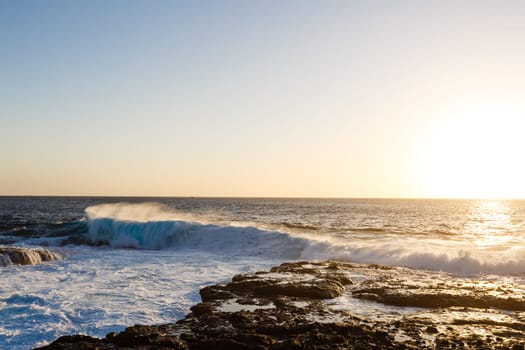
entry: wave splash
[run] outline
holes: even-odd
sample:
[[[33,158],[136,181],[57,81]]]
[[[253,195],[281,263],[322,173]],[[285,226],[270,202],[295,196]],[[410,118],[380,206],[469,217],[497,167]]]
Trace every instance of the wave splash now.
[[[308,243],[306,239],[299,237],[293,237],[284,233],[267,231],[252,227],[243,227],[223,226],[202,222],[195,222],[198,220],[189,214],[177,212],[161,205],[154,204],[115,204],[90,207],[86,209],[88,224],[88,238],[92,244],[98,245],[105,244],[115,248],[158,249],[184,249],[203,250],[211,253],[250,256],[258,256],[291,259],[297,259]]]
[[[301,259],[333,260],[406,267],[418,269],[442,271],[458,275],[490,274],[497,275],[525,275],[525,247],[510,249],[504,255],[500,252],[488,252],[474,248],[466,249],[460,246],[439,247],[433,246],[433,242],[422,242],[416,246],[399,240],[395,243],[399,246],[394,247],[394,243],[386,243],[372,244],[368,243],[344,244],[329,242],[310,244],[301,255]]]
[[[187,213],[182,213],[157,203],[128,204],[122,203],[100,205],[87,208],[88,238],[91,243],[97,245],[103,244],[118,248],[155,249],[188,249],[204,251],[216,254],[236,256],[255,256],[267,258],[322,260],[330,259],[344,261],[390,265],[432,270],[439,270],[457,274],[473,274],[477,273],[498,274],[525,274],[525,247],[508,247],[494,251],[478,248],[466,241],[436,240],[436,236],[425,239],[418,237],[406,237],[400,240],[399,236],[378,235],[377,239],[363,238],[358,235],[349,236],[323,233],[305,229],[303,233],[287,233],[254,227],[226,226],[211,223]]]

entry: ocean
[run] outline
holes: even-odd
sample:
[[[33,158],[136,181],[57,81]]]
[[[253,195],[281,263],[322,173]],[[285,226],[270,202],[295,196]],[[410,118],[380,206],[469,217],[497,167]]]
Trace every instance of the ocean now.
[[[442,271],[437,276],[467,276],[472,279],[500,281],[523,285],[525,273],[525,201],[471,200],[315,199],[182,198],[0,197],[0,246],[33,248],[39,247],[57,252],[59,260],[32,265],[13,265],[6,257],[0,257],[0,349],[27,349],[48,343],[62,335],[80,333],[99,337],[135,324],[160,324],[181,319],[200,298],[198,291],[202,287],[231,279],[235,274],[266,269],[286,261],[309,260],[333,260],[407,267],[423,271]]]

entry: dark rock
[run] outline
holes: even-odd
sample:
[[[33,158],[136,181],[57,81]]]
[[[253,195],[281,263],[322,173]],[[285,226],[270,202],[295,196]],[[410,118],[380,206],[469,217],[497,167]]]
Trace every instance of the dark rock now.
[[[316,299],[330,299],[342,295],[344,288],[340,283],[328,280],[321,284],[293,284],[293,283],[281,285],[270,285],[258,287],[254,291],[255,295],[270,297],[275,296],[283,296]]]
[[[210,305],[205,303],[199,303],[199,304],[192,306],[190,309],[195,316],[200,316],[204,314],[213,312],[214,308]]]
[[[522,310],[523,304],[521,297],[524,291],[518,286],[498,285],[498,293],[489,293],[468,280],[450,277],[443,282],[429,274],[425,279],[408,269],[331,262],[303,262],[285,263],[266,272],[233,276],[231,283],[213,285],[200,290],[202,302],[192,307],[189,315],[175,323],[153,326],[133,326],[119,333],[110,333],[103,339],[79,336],[62,337],[43,349],[51,350],[176,349],[229,349],[255,350],[310,349],[315,350],[330,349],[463,349],[523,349],[525,322],[517,310]],[[354,306],[346,309],[330,307],[330,299],[341,296],[361,299],[363,304],[369,300],[398,307],[415,306],[423,308],[422,314],[415,310],[409,314],[395,313],[387,317],[369,317]],[[495,307],[516,311],[515,317],[510,310],[503,314]],[[482,329],[486,337],[481,337],[475,329]],[[447,330],[440,334],[438,326]]]
[[[205,287],[200,290],[200,294],[202,301],[206,302],[206,301],[226,299],[230,299],[236,297],[234,296],[236,295],[229,291],[224,289],[224,286],[218,285],[212,285],[214,286],[209,286]]]
[[[431,334],[435,334],[439,332],[437,328],[434,326],[428,326],[425,331],[426,333]]]
[[[47,346],[40,348],[42,350],[97,350],[108,349],[104,344],[102,340],[95,338],[83,335],[75,335],[71,336],[65,336],[61,337],[56,340],[51,344]]]
[[[173,348],[184,348],[181,342],[177,339],[173,337],[167,336],[161,332],[160,333],[158,328],[154,326],[142,326],[139,325],[127,328],[126,330],[116,335],[111,335],[111,337],[106,336],[106,338],[116,345],[129,347],[139,345],[152,345],[163,346]]]
[[[432,294],[422,293],[407,293],[391,288],[367,288],[353,291],[353,297],[380,302],[384,304],[397,306],[410,307],[437,308],[442,308],[458,306],[473,308],[480,308],[484,309],[493,307],[506,310],[521,311],[525,311],[525,300],[521,299],[506,297],[497,297],[489,295],[484,295],[468,294],[462,295],[445,293],[441,294],[431,293]]]

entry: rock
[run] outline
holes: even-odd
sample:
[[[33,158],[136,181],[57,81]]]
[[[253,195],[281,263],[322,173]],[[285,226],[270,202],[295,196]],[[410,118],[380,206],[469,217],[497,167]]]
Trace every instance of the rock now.
[[[434,334],[439,333],[438,329],[434,326],[428,326],[425,331],[426,333],[430,334]]]
[[[344,288],[343,284],[352,284],[350,278],[341,274],[328,273],[319,268],[303,267],[304,262],[300,263],[286,263],[278,267],[271,269],[269,273],[261,272],[251,275],[240,275],[234,276],[231,283],[205,287],[199,292],[203,301],[222,300],[243,297],[274,297],[283,296],[314,299],[325,299],[334,298],[342,295]]]
[[[342,295],[344,288],[340,283],[328,280],[321,284],[300,283],[298,284],[290,283],[274,285],[262,286],[254,290],[255,295],[270,297],[283,296],[316,299],[331,299]]]
[[[302,262],[284,263],[267,271],[234,276],[231,282],[206,287],[200,290],[202,302],[192,307],[189,315],[175,323],[153,326],[134,325],[119,333],[110,333],[103,340],[79,335],[63,337],[42,349],[92,350],[133,349],[232,349],[253,350],[312,349],[406,349],[509,348],[522,349],[525,342],[525,321],[520,313],[522,306],[521,295],[525,293],[524,287],[492,283],[489,290],[466,279],[428,273],[415,272],[409,269],[333,262]],[[370,310],[377,307],[382,303],[398,309],[387,315],[375,315]],[[336,297],[353,301],[343,308]],[[505,313],[487,307],[506,307]],[[405,306],[417,306],[422,309],[404,310]]]
[[[44,262],[57,260],[63,257],[59,253],[51,250],[40,248],[28,249],[30,248],[3,247],[0,247],[0,266],[19,265],[33,265]]]
[[[142,326],[138,325],[136,326],[127,328],[126,330],[120,333],[106,338],[108,340],[119,347],[134,347],[142,345],[145,346],[150,346],[163,347],[171,349],[184,349],[186,348],[183,342],[175,337],[169,335],[163,332],[159,332],[159,328],[155,326]]]
[[[494,308],[516,311],[525,311],[525,300],[520,297],[516,297],[496,296],[488,294],[480,294],[464,290],[462,294],[457,294],[457,288],[451,294],[448,286],[444,286],[441,291],[435,289],[429,290],[415,290],[411,293],[407,293],[404,289],[395,288],[395,286],[375,288],[366,288],[353,291],[354,297],[378,302],[389,305],[405,307],[439,308],[458,307],[483,308],[481,309]]]
[[[105,346],[102,340],[95,338],[83,335],[76,335],[72,336],[65,336],[61,337],[56,340],[51,344],[43,348],[47,350],[98,350],[109,349],[109,347]]]

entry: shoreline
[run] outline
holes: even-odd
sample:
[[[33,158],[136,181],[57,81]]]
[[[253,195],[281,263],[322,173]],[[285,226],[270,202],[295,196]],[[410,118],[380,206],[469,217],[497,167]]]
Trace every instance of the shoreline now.
[[[102,339],[81,335],[64,336],[39,350],[92,349],[290,349],[451,349],[460,347],[495,349],[525,349],[525,321],[522,314],[525,310],[524,287],[515,284],[452,276],[444,273],[374,265],[353,264],[333,261],[319,262],[304,262],[282,263],[270,270],[234,276],[230,282],[206,287],[200,290],[202,301],[192,307],[188,315],[175,323],[149,326],[135,325],[119,333],[111,333]]]

